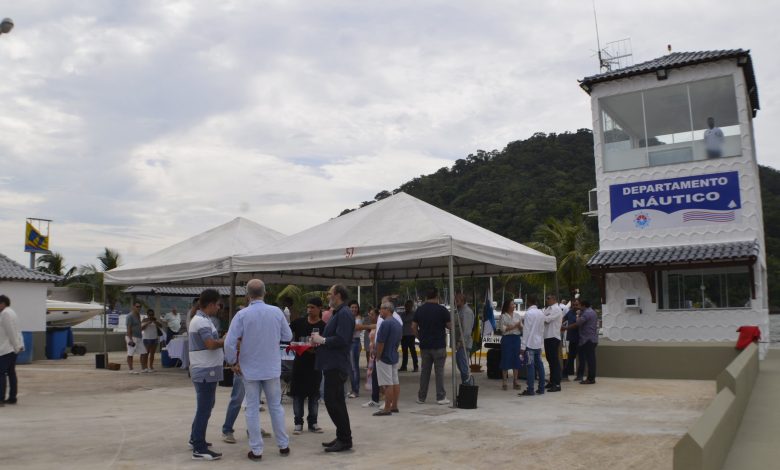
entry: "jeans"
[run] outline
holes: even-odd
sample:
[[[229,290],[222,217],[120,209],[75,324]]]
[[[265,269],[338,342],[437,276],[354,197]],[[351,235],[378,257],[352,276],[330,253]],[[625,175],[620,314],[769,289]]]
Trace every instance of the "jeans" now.
[[[569,375],[575,375],[575,366],[576,360],[578,353],[578,341],[568,341],[568,356],[565,362],[563,376],[568,378]]]
[[[585,366],[587,363],[587,380],[595,380],[596,374],[596,362],[595,349],[598,344],[587,340],[587,342],[579,345],[579,350],[580,360],[577,369],[577,376],[581,378],[583,377]]]
[[[15,367],[17,357],[17,353],[11,352],[0,357],[0,401],[6,400],[5,396],[6,380],[5,375],[8,375],[9,390],[7,399],[12,400],[17,398],[17,389],[18,385]]]
[[[421,358],[422,364],[420,376],[420,387],[418,393],[418,400],[425,401],[427,396],[432,366],[434,367],[436,386],[436,401],[446,399],[446,391],[444,387],[444,367],[446,359],[446,348],[439,349],[421,349]]]
[[[539,385],[536,393],[544,394],[545,382],[545,372],[543,363],[541,357],[541,349],[527,349],[528,358],[527,373],[527,385],[529,393],[534,391],[534,383],[537,372],[539,376]]]
[[[408,353],[410,353],[412,358],[414,370],[418,370],[418,361],[416,348],[415,335],[407,335],[402,337],[401,343],[403,356],[402,360],[402,364],[399,370],[406,370],[408,362]]]
[[[352,368],[350,376],[352,393],[359,396],[360,374],[360,370],[359,366],[360,362],[361,345],[360,338],[354,338],[351,345],[351,366]]]
[[[463,346],[461,346],[457,349],[455,357],[458,369],[459,369],[461,377],[461,382],[465,384],[471,382],[471,378],[469,366],[468,359],[466,352]]]
[[[310,428],[317,424],[318,418],[319,398],[319,394],[316,393],[307,397],[301,396],[293,396],[294,425],[303,425],[304,405],[304,401],[308,399],[308,412],[307,421],[309,428]]]
[[[289,444],[289,437],[286,432],[284,409],[281,403],[281,383],[279,377],[273,379],[263,380],[249,380],[244,377],[244,384],[247,404],[245,414],[247,426],[249,433],[249,444],[253,454],[262,455],[264,444],[260,429],[259,404],[261,387],[266,396],[266,403],[277,445],[281,449],[287,448]]]
[[[336,436],[338,440],[345,444],[352,445],[352,437],[349,417],[344,394],[344,382],[348,375],[336,369],[332,369],[323,371],[325,386],[324,402],[329,415],[336,428]]]
[[[544,341],[544,345],[545,353],[550,370],[550,383],[555,386],[559,386],[561,381],[561,367],[559,355],[559,348],[561,340],[557,338],[546,338]]]
[[[206,443],[206,431],[209,419],[214,405],[217,386],[217,382],[193,382],[196,393],[196,413],[192,425],[190,440],[195,452],[204,452],[208,449]]]
[[[242,376],[235,374],[233,378],[233,383],[230,400],[227,409],[224,423],[222,427],[222,434],[232,434],[234,430],[233,426],[240,412],[241,407],[245,394],[245,389]]]

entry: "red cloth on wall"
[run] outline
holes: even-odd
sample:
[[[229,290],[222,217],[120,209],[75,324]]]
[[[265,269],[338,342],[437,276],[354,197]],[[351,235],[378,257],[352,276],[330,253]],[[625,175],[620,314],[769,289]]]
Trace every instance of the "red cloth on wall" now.
[[[740,326],[736,331],[740,333],[736,346],[736,349],[741,350],[745,349],[747,346],[753,342],[759,342],[761,335],[759,328],[756,326]]]

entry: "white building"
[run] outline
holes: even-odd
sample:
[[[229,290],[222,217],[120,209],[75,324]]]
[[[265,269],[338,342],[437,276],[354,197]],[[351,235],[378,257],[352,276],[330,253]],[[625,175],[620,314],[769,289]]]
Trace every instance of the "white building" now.
[[[0,293],[8,296],[11,302],[11,307],[18,315],[21,332],[31,332],[34,343],[33,354],[36,359],[45,358],[46,322],[46,311],[47,289],[54,286],[59,277],[43,273],[27,268],[0,253]]]
[[[600,250],[587,264],[601,286],[604,334],[609,339],[627,341],[736,341],[739,325],[758,325],[764,338],[768,338],[768,308],[763,218],[752,121],[759,108],[757,89],[749,50],[674,53],[633,66],[584,78],[580,86],[591,95],[592,104]]]

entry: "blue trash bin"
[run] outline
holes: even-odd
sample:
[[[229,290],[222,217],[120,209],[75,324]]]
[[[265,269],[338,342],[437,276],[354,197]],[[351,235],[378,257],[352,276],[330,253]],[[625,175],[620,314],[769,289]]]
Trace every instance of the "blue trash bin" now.
[[[17,364],[28,364],[32,362],[33,354],[33,339],[32,332],[22,332],[24,343],[25,350],[18,355],[16,361]]]
[[[70,335],[70,328],[65,328],[63,329],[53,329],[47,330],[46,351],[46,357],[49,359],[58,360],[66,357],[66,351],[68,347],[68,342]]]

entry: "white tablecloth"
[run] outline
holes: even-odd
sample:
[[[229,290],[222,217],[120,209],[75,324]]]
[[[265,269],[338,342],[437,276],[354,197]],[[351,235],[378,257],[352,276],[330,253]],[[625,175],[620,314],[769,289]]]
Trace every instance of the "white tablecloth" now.
[[[176,336],[166,346],[167,351],[170,358],[180,359],[182,363],[181,369],[187,369],[189,366],[189,360],[188,339],[186,335],[182,336]]]

